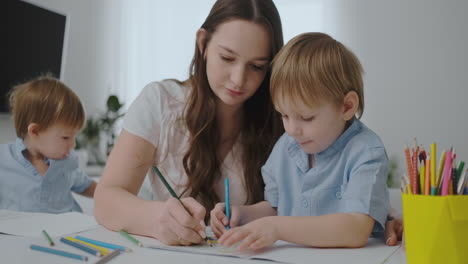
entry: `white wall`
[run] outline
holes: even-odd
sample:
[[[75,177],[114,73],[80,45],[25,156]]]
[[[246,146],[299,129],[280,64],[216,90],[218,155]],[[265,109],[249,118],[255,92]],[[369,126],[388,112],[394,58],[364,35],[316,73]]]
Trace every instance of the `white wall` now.
[[[365,110],[363,121],[381,136],[390,156],[397,155],[400,162],[400,169],[404,169],[403,156],[403,145],[417,135],[418,141],[427,147],[433,141],[438,142],[439,152],[443,148],[456,147],[458,158],[468,160],[468,141],[465,136],[468,126],[464,119],[467,113],[464,104],[468,97],[467,83],[468,55],[465,49],[468,45],[468,19],[465,13],[468,8],[468,2],[461,0],[400,0],[386,1],[364,0],[275,0],[283,21],[285,40],[301,32],[322,30],[330,34],[352,49],[361,60],[365,69]],[[118,0],[29,0],[65,13],[70,16],[70,24],[64,81],[72,87],[82,99],[89,114],[102,109],[107,94],[112,91],[133,99],[147,82],[172,77],[184,79],[194,47],[194,35],[187,33],[198,29],[214,0],[206,0],[198,2],[184,1],[184,8],[179,8],[181,4],[164,1],[142,0],[138,1]],[[14,138],[14,130],[7,116],[0,118],[0,144]],[[150,64],[138,64],[149,60]],[[134,20],[141,15],[144,19]],[[134,21],[147,21],[134,24]]]
[[[438,142],[438,159],[443,148],[448,150],[452,145],[456,148],[458,160],[468,160],[468,141],[467,137],[468,125],[466,121],[468,93],[468,51],[468,17],[465,13],[468,9],[468,2],[460,0],[414,0],[410,1],[404,0],[381,1],[367,0],[327,0],[324,7],[325,13],[325,30],[351,48],[361,60],[365,69],[365,108],[363,121],[381,136],[387,148],[389,155],[398,155],[400,171],[405,169],[403,149],[405,142],[413,144],[412,138],[417,136],[418,142],[428,149],[431,142]]]

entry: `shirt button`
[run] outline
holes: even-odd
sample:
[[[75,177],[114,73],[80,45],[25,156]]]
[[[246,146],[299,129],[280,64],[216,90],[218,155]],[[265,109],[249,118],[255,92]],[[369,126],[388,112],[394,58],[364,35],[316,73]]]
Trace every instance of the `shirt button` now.
[[[341,199],[342,197],[342,193],[339,191],[337,191],[335,195],[337,197],[335,198]]]
[[[305,199],[302,199],[302,204],[304,208],[307,208],[308,207],[308,203],[307,199],[303,198]]]

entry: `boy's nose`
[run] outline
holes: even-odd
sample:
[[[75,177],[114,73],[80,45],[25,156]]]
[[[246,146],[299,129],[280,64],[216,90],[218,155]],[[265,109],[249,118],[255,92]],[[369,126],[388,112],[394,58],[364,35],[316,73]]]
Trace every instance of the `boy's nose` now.
[[[286,129],[289,135],[293,137],[299,136],[301,135],[301,131],[300,127],[295,123],[296,122],[290,121],[288,125],[288,128]]]

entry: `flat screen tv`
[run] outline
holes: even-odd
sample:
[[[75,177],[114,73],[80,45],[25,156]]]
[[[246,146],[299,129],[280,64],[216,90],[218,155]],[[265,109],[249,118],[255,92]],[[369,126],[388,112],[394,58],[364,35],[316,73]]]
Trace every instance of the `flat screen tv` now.
[[[13,86],[43,74],[50,73],[55,77],[60,79],[63,74],[63,62],[65,45],[65,38],[67,19],[66,15],[58,13],[49,9],[27,2],[18,0],[0,0],[0,33],[1,37],[0,46],[0,111],[4,113],[9,111],[8,98],[8,93]]]

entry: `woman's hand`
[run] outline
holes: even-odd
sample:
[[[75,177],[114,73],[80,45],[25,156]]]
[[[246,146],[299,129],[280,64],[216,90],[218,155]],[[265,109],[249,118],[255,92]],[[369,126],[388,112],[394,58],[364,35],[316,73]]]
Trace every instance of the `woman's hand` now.
[[[229,247],[239,242],[238,250],[243,251],[241,250],[250,249],[255,250],[273,245],[278,239],[278,233],[276,228],[274,224],[274,217],[264,217],[251,222],[245,225],[231,229],[225,232],[218,241],[223,246]]]
[[[205,231],[205,226],[203,221],[205,217],[206,212],[205,208],[194,199],[190,197],[179,200],[171,197],[166,201],[164,202],[163,206],[158,214],[157,220],[156,235],[155,237],[163,243],[169,245],[183,245],[187,246],[193,244],[200,244],[206,236]]]
[[[213,232],[216,237],[221,237],[226,231],[226,226],[229,224],[231,228],[241,225],[240,224],[241,209],[240,206],[231,206],[231,217],[230,222],[225,214],[225,203],[217,203],[213,209],[210,213],[210,225]]]
[[[399,219],[395,219],[389,220],[386,222],[385,235],[386,243],[388,246],[392,246],[397,245],[397,242],[402,240],[403,232],[403,222],[401,218]]]

